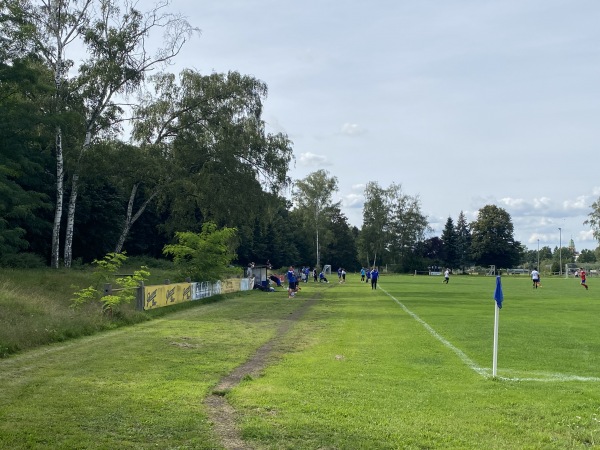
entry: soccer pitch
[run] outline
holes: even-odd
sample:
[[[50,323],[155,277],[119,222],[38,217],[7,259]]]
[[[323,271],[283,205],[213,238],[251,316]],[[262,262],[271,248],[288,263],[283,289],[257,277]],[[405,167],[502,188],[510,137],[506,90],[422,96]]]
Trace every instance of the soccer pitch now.
[[[382,276],[379,290],[359,281],[359,275],[349,274],[346,283],[305,283],[295,299],[288,299],[285,288],[269,293],[256,291],[227,296],[216,302],[194,305],[141,324],[30,351],[0,361],[0,447],[15,449],[75,448],[298,449],[573,449],[594,447],[600,443],[600,333],[596,323],[600,310],[593,278],[587,292],[573,279],[542,279],[542,289],[533,290],[527,277],[502,277],[504,300],[499,322],[498,377],[491,377],[496,278],[480,276],[452,276],[448,285],[442,283],[442,277]],[[222,388],[222,381],[259,357],[258,371],[238,374],[237,382]],[[215,411],[207,399],[225,398],[228,408]]]
[[[600,329],[596,326],[600,306],[593,291],[587,291],[579,285],[578,279],[544,278],[541,288],[533,289],[531,279],[521,276],[506,276],[501,278],[505,301],[500,312],[498,356],[498,378],[519,381],[523,380],[554,382],[579,380],[600,383]],[[381,285],[382,290],[408,314],[421,324],[439,341],[454,352],[466,365],[484,377],[491,376],[493,338],[495,277],[473,276],[454,276],[448,285],[442,284],[440,277],[419,276],[415,277],[388,277]]]

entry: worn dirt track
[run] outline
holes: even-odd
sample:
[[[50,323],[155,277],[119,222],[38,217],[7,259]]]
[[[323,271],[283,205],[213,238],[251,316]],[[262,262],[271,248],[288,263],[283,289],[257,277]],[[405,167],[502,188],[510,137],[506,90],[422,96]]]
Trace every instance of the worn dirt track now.
[[[274,337],[259,348],[251,358],[232,372],[220,380],[211,393],[205,400],[208,415],[215,432],[223,447],[230,450],[249,450],[253,448],[241,439],[241,434],[237,426],[236,412],[226,399],[226,393],[240,383],[245,376],[257,377],[270,362],[282,339],[294,325],[319,298],[319,294],[315,294],[312,298],[304,300],[297,298],[290,301],[299,301],[298,308],[285,319],[278,328]]]

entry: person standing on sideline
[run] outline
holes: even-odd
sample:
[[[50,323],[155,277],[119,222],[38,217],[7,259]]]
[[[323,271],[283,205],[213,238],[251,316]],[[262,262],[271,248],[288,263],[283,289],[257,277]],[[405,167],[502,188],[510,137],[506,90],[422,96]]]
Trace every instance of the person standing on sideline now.
[[[372,289],[377,289],[377,282],[379,274],[379,273],[376,267],[374,267],[371,272],[371,283]]]
[[[585,272],[584,268],[580,268],[579,273],[581,281],[580,284],[585,287],[586,290],[588,290],[588,286],[586,283],[586,270]]]
[[[533,288],[536,289],[537,289],[540,284],[540,275],[536,266],[531,273],[531,276],[533,284]]]
[[[296,278],[293,266],[290,266],[288,271],[286,275],[287,275],[288,283],[288,298],[292,299],[295,295],[296,287]]]
[[[362,267],[360,272],[361,276],[361,282],[364,282],[365,281],[365,277],[366,273],[364,267]]]
[[[448,284],[449,280],[450,271],[447,267],[444,273],[444,278],[443,283],[444,283]]]
[[[342,269],[343,268],[339,267],[337,272],[338,274],[338,279],[341,284],[342,281]]]
[[[314,268],[313,269],[313,276],[314,282],[317,282],[318,280],[318,276],[316,267]]]

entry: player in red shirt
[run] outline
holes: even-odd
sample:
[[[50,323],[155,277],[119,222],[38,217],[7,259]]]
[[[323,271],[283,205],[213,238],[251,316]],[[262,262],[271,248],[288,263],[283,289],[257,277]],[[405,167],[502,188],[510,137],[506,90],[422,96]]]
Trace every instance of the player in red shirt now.
[[[582,268],[580,268],[579,276],[580,276],[581,281],[581,285],[585,287],[586,290],[588,290],[588,287],[586,283],[586,273],[584,269]]]

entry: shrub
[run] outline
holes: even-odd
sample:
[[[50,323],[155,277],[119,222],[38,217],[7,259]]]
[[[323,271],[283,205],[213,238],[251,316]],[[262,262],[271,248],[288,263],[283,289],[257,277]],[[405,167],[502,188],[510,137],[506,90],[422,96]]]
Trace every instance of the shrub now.
[[[30,253],[16,253],[14,254],[7,254],[3,255],[0,259],[0,266],[5,268],[22,269],[41,268],[46,266],[46,263],[42,257],[38,255]]]

